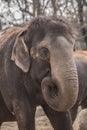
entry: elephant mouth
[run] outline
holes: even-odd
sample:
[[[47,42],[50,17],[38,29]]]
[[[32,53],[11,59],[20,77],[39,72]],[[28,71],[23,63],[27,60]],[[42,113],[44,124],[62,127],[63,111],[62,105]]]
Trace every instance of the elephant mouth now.
[[[47,94],[50,98],[54,98],[58,96],[58,88],[52,81],[50,77],[45,77],[42,81],[41,85],[42,87],[42,91],[43,93],[47,93]]]

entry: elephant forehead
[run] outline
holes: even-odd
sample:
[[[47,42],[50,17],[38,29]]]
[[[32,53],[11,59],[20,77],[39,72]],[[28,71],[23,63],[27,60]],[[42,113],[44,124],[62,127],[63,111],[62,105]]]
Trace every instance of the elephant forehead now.
[[[72,48],[71,45],[73,44],[69,44],[69,41],[63,36],[59,36],[51,38],[52,37],[48,36],[46,37],[41,41],[34,44],[36,45],[33,44],[30,52],[33,57],[39,57],[38,56],[37,50],[38,52],[38,49],[46,47],[44,48],[47,48],[50,52],[54,51],[58,51],[60,49],[61,50],[62,48],[62,50],[66,49],[67,51],[67,48]],[[37,56],[35,55],[37,54]]]
[[[54,48],[57,47],[57,48],[61,46],[66,47],[70,47],[69,41],[63,36],[58,36],[54,37],[53,38],[51,37],[47,37],[37,45],[39,49],[41,47],[45,47],[49,48],[49,50]]]
[[[57,42],[56,45],[60,45],[64,47],[70,47],[71,43],[70,45],[70,41],[68,41],[68,39],[63,36],[58,36],[56,42]]]

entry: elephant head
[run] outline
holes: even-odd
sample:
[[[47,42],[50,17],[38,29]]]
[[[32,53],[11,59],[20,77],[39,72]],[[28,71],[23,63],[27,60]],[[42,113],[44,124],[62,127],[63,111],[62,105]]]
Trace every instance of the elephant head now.
[[[29,74],[33,80],[33,81],[38,83],[38,86],[40,86],[42,93],[43,96],[47,104],[52,108],[57,111],[65,111],[71,108],[75,103],[77,99],[78,93],[78,80],[77,71],[73,56],[73,47],[75,42],[74,35],[73,31],[69,24],[64,20],[60,18],[39,16],[39,17],[33,19],[24,31],[20,32],[17,37],[12,51],[12,55],[11,58],[20,69],[24,72]]]

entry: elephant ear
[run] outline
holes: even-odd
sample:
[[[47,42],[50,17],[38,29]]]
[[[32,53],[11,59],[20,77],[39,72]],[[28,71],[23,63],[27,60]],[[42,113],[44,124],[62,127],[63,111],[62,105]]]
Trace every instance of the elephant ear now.
[[[23,33],[20,33],[17,37],[12,50],[11,60],[14,61],[17,66],[24,72],[28,72],[29,70],[30,65],[30,61],[29,50],[25,42],[24,43],[23,35],[22,37]]]

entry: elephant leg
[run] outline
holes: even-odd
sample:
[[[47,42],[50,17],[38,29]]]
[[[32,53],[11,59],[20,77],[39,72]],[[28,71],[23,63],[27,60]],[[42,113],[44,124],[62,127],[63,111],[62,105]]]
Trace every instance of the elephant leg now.
[[[16,109],[15,110],[17,121],[19,130],[35,130],[35,118],[34,120],[35,116],[35,111],[31,112],[33,111],[31,110],[32,108],[31,109],[29,105],[28,108],[25,110],[24,106],[21,105],[18,109],[20,109],[20,111]],[[21,110],[20,108],[21,106]],[[26,107],[26,106],[25,105],[25,107]],[[29,110],[28,111],[28,109],[29,109]]]
[[[41,107],[43,108],[43,109],[50,121],[54,129],[55,130],[73,130],[72,126],[71,117],[69,112],[59,112],[52,110],[49,106],[45,105]]]
[[[22,102],[21,102],[18,100],[17,99],[13,105],[13,109],[17,120],[19,130],[35,130],[35,112],[36,108],[31,106],[27,100],[24,101],[24,98],[21,99]]]
[[[4,100],[6,105],[10,111],[14,114],[18,125],[19,130],[35,130],[35,116],[36,106],[33,105],[32,100],[33,99],[29,98],[24,87],[25,86],[19,85],[18,87],[18,84],[16,85],[15,81],[13,85],[11,84],[5,88],[5,84],[4,87],[3,85],[2,92],[6,94],[6,96],[3,95]],[[12,80],[11,83],[13,83]],[[11,86],[11,90],[10,88]]]

